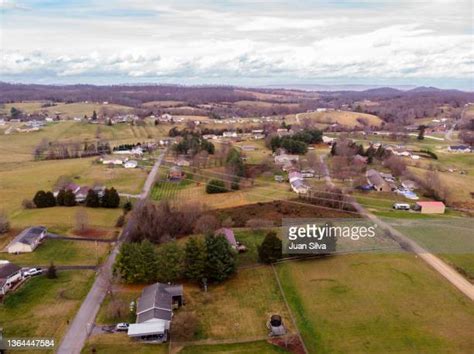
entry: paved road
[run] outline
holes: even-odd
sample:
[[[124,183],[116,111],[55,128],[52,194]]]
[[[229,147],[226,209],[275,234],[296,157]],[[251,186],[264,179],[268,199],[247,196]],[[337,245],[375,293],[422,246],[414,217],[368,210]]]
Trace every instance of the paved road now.
[[[454,269],[439,258],[391,226],[363,208],[354,198],[351,203],[358,212],[366,218],[370,220],[389,233],[394,240],[404,249],[417,255],[422,259],[458,289],[473,301],[474,301],[474,285],[472,284]],[[320,155],[320,159],[323,165],[323,171],[327,184],[332,186],[334,185],[332,181],[326,164],[322,155]]]
[[[112,277],[112,268],[121,245],[128,237],[130,230],[134,227],[129,222],[123,230],[116,245],[104,264],[100,268],[93,285],[68,329],[57,351],[58,354],[79,354],[83,347],[94,326],[94,322],[100,306],[104,299],[106,294],[109,289]],[[140,199],[146,199],[153,185],[165,152],[163,152],[157,160],[147,178]]]

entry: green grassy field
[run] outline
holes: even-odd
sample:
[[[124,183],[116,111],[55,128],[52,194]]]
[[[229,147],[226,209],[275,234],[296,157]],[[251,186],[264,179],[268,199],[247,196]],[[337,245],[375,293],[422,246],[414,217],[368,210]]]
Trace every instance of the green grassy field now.
[[[414,255],[392,255],[358,254],[333,257],[316,260],[289,262],[278,265],[278,274],[304,340],[310,352],[326,353],[333,352],[359,352],[369,353],[392,352],[400,353],[409,352],[441,353],[454,352],[469,352],[474,345],[472,334],[474,327],[474,308],[471,302]]]
[[[228,344],[206,345],[201,345],[187,346],[178,352],[181,354],[202,354],[211,353],[222,354],[227,353],[238,354],[257,353],[259,354],[288,353],[287,351],[275,345],[269,343],[265,341],[257,341],[253,342],[243,343]]]
[[[186,310],[195,313],[200,323],[200,339],[210,338],[215,339],[242,339],[266,336],[268,332],[266,324],[271,314],[281,314],[291,331],[291,321],[284,304],[271,268],[266,265],[250,269],[240,269],[237,275],[222,284],[210,286],[208,293],[204,293],[196,286],[185,286]]]
[[[315,122],[327,125],[336,123],[347,126],[352,127],[356,126],[361,124],[357,120],[358,118],[362,118],[367,121],[369,125],[378,126],[381,124],[382,120],[378,117],[374,115],[362,113],[353,112],[345,111],[328,111],[326,112],[319,112],[303,113],[299,114],[299,119],[300,121],[308,118]],[[290,118],[290,122],[292,123],[296,122],[295,116],[293,114]]]
[[[104,257],[108,252],[110,246],[106,243],[98,243],[87,241],[78,241],[60,240],[48,239],[33,252],[16,255],[5,253],[0,253],[0,258],[8,260],[16,264],[24,266],[43,266],[47,267],[52,261],[56,265],[97,265]]]
[[[81,352],[83,354],[91,354],[95,353],[100,354],[112,354],[121,353],[125,351],[129,353],[144,354],[163,354],[168,353],[168,344],[145,344],[134,341],[128,337],[126,333],[119,333],[111,334],[107,333],[105,334],[95,335],[89,338]]]
[[[91,285],[95,275],[92,271],[66,271],[58,273],[58,279],[48,279],[44,276],[36,277],[30,280],[14,293],[7,296],[0,308],[0,323],[5,337],[39,337],[54,338],[58,346],[67,326],[67,321],[72,319]]]
[[[442,219],[428,218],[421,220],[400,220],[389,218],[384,220],[415,241],[420,245],[436,254],[456,268],[470,280],[474,282],[474,239],[472,236],[473,221],[468,218],[458,218]]]
[[[45,112],[54,116],[58,114],[62,117],[82,117],[85,115],[92,116],[94,109],[99,115],[102,110],[119,111],[126,113],[132,110],[133,108],[126,106],[114,104],[90,103],[81,102],[73,103],[58,103],[54,106],[48,107],[40,107],[45,102],[37,101],[25,101],[23,102],[9,103],[4,105],[4,107],[0,110],[2,113],[9,114],[12,107],[14,107],[26,113]]]

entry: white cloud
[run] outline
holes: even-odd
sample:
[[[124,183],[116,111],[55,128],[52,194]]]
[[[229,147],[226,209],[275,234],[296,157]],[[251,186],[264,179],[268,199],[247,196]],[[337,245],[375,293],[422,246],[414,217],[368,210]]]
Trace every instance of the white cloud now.
[[[265,5],[264,9],[252,2],[246,3],[240,8],[188,3],[177,5],[168,2],[134,1],[117,3],[115,7],[98,5],[80,8],[81,16],[54,9],[7,13],[2,27],[3,47],[0,75],[10,78],[40,77],[53,80],[57,77],[76,79],[81,77],[132,78],[195,78],[199,79],[220,78],[223,84],[233,80],[252,82],[255,78],[263,78],[270,82],[277,80],[307,80],[327,77],[376,79],[381,78],[419,78],[464,79],[473,75],[473,39],[468,2],[456,7],[442,1],[431,5],[401,1],[396,7],[391,1],[380,7],[350,8],[328,6],[303,8]]]

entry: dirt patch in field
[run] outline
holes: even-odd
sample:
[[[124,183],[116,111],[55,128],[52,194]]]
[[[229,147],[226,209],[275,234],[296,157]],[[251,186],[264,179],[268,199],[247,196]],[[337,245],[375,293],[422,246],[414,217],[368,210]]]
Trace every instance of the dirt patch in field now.
[[[298,336],[294,335],[295,336],[291,336],[275,338],[269,340],[272,344],[276,345],[292,353],[297,354],[304,354],[305,352],[304,348]]]
[[[232,218],[235,227],[242,227],[246,226],[246,222],[251,219],[256,219],[271,220],[275,222],[275,226],[281,226],[281,220],[284,218],[346,218],[357,217],[357,215],[337,210],[331,210],[308,204],[308,205],[294,203],[283,201],[273,201],[275,202],[251,204],[232,208],[220,209],[213,212],[221,219]]]

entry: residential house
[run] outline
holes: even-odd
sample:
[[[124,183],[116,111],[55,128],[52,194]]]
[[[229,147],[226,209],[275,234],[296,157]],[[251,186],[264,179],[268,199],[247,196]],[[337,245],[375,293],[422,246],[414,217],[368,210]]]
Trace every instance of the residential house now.
[[[323,143],[330,145],[335,141],[335,138],[330,137],[326,136],[323,136],[322,139]]]
[[[223,132],[223,137],[226,138],[237,138],[238,136],[239,135],[235,132],[231,131],[225,131],[227,132]]]
[[[101,164],[110,165],[121,165],[123,164],[123,160],[118,158],[110,157],[103,157],[99,160],[103,163]]]
[[[136,313],[136,323],[130,325],[128,332],[128,336],[139,339],[149,339],[159,341],[166,341],[171,322],[173,315],[173,309],[182,306],[184,303],[183,285],[172,285],[160,283],[156,283],[145,288],[144,289],[138,301]]]
[[[418,188],[418,186],[416,182],[406,179],[408,180],[403,180],[401,183],[402,187],[408,190],[413,190]]]
[[[292,181],[294,182],[290,183],[292,190],[298,194],[306,194],[310,189],[310,187],[305,184],[303,180],[297,179],[299,180]]]
[[[76,183],[69,183],[59,188],[55,188],[53,191],[53,194],[56,198],[59,193],[59,191],[63,189],[66,191],[70,190],[71,191],[75,194],[78,192],[81,187],[80,186],[75,184]]]
[[[467,153],[472,152],[472,148],[466,145],[454,145],[448,147],[448,151],[453,152],[458,152]]]
[[[173,181],[181,181],[185,175],[180,166],[174,166],[170,168],[168,175],[168,180]]]
[[[293,163],[293,162],[297,162],[299,160],[299,156],[297,155],[292,155],[284,153],[283,153],[274,157],[274,161],[276,165],[281,166]]]
[[[373,188],[377,191],[390,192],[391,190],[390,186],[383,178],[378,171],[377,171],[373,169],[369,169],[366,173],[366,176],[369,184],[373,186]]]
[[[39,245],[46,236],[47,232],[47,228],[40,226],[30,227],[24,230],[19,234],[8,244],[7,249],[8,253],[15,254],[33,252],[35,248]]]
[[[124,167],[130,169],[136,168],[138,166],[138,162],[135,160],[129,160],[125,162]]]
[[[1,260],[0,263],[0,298],[6,295],[10,289],[14,287],[17,283],[23,280],[23,275],[20,267],[8,261]]]
[[[423,214],[444,214],[445,210],[445,205],[443,202],[437,201],[417,201],[414,209],[418,211]]]
[[[81,203],[85,202],[88,193],[91,188],[87,186],[81,186],[77,192],[75,192],[75,199],[77,203]]]
[[[223,235],[233,249],[239,252],[244,252],[246,251],[246,247],[238,242],[239,241],[236,241],[234,233],[232,229],[230,228],[222,228],[218,230],[217,230],[215,234],[218,235]]]

